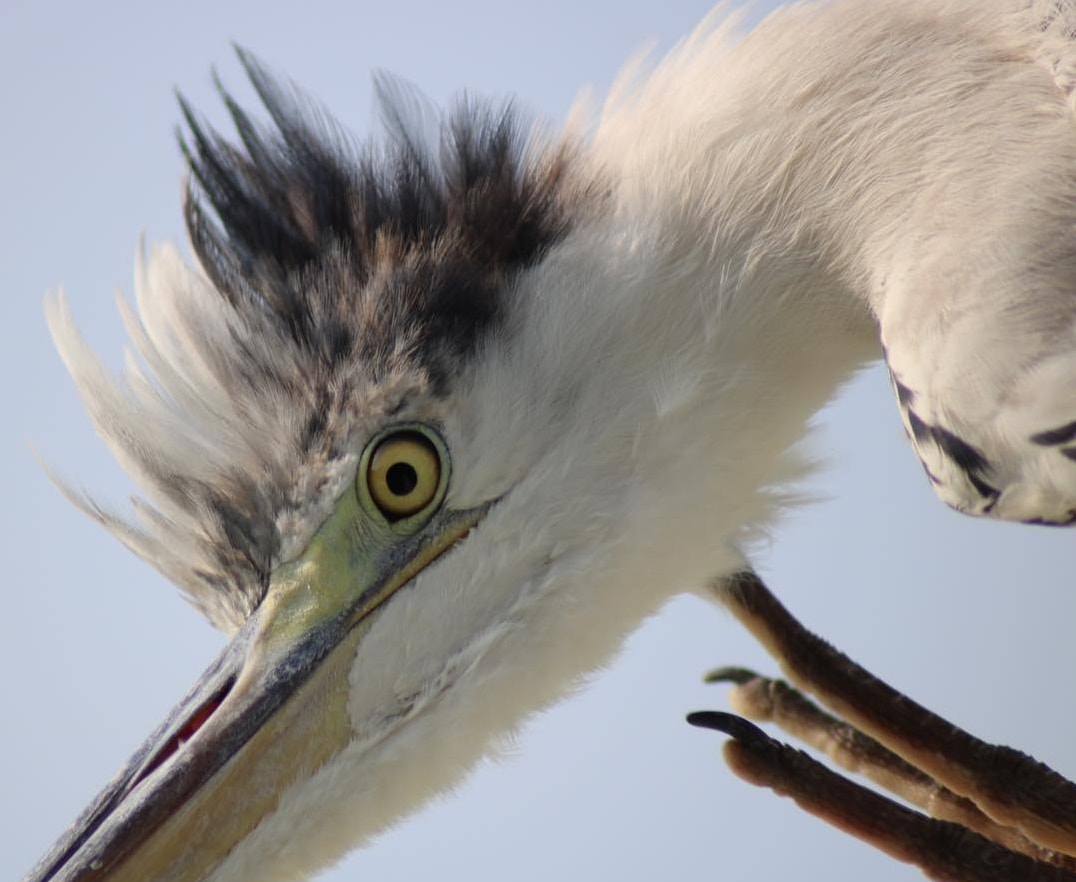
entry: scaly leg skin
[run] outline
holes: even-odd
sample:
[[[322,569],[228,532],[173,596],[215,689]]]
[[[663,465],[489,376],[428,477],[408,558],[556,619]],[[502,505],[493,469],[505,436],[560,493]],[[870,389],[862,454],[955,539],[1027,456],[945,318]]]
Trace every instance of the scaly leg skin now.
[[[784,681],[766,678],[744,668],[721,668],[706,675],[707,682],[729,682],[735,684],[730,699],[734,710],[745,718],[758,722],[772,722],[794,738],[825,754],[844,770],[865,776],[898,797],[925,810],[931,817],[961,825],[1008,849],[1076,873],[1076,858],[1039,846],[1016,830],[998,824],[985,815],[971,800],[957,795],[847,723],[827,713]]]
[[[748,571],[728,581],[720,588],[724,603],[775,657],[791,681],[817,696],[851,725],[898,756],[896,763],[874,752],[861,758],[843,749],[835,751],[854,766],[866,766],[887,787],[963,825],[976,829],[993,841],[1064,869],[1073,865],[1068,857],[1076,855],[1076,785],[1040,763],[1012,749],[985,744],[901,695],[803,627],[768,591],[757,575]],[[741,690],[736,694],[742,710],[766,716],[771,711],[759,710],[759,695]],[[800,717],[784,715],[797,737],[812,728]],[[943,876],[939,878],[979,879],[974,875]],[[826,724],[813,736],[825,741]],[[1071,872],[1060,878],[1076,878]]]
[[[743,718],[716,712],[700,712],[688,716],[691,724],[724,732],[734,739],[725,745],[724,756],[731,769],[743,779],[794,799],[800,807],[893,857],[919,867],[931,879],[941,882],[1075,882],[1076,874],[1011,851],[955,823],[937,820],[908,809],[877,793],[845,779],[803,753],[773,739]]]

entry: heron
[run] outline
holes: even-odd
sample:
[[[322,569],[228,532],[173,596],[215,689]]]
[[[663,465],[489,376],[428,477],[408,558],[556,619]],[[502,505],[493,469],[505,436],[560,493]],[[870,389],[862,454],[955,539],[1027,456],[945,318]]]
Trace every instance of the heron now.
[[[877,355],[880,335],[908,433],[943,500],[974,515],[1065,524],[1072,520],[1072,303],[1063,286],[1071,255],[1064,235],[1070,129],[1066,57],[1072,14],[1069,5],[919,3],[878,9],[852,2],[782,12],[739,45],[712,22],[645,80],[613,98],[593,132],[525,142],[508,111],[468,106],[447,122],[440,153],[429,152],[401,100],[387,102],[391,151],[353,157],[333,126],[310,114],[250,56],[245,61],[272,121],[267,127],[232,105],[241,145],[229,146],[187,110],[193,180],[186,212],[201,270],[189,271],[171,250],[156,251],[139,274],[138,311],[124,315],[142,359],[118,385],[99,370],[58,300],[49,320],[97,426],[147,492],[134,522],[92,512],[177,583],[234,641],[197,687],[32,878],[287,878],[311,869],[463,774],[495,736],[558,697],[575,676],[599,664],[669,592],[706,586],[733,607],[759,590],[743,551],[789,501],[782,492],[804,468],[789,452],[810,416],[849,372]]]

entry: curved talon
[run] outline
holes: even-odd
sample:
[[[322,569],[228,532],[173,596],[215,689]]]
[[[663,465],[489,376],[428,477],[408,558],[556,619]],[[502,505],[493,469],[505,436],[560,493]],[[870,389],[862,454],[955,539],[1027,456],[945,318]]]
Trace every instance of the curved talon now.
[[[688,714],[685,719],[690,725],[722,732],[737,741],[752,745],[756,745],[773,741],[770,737],[760,728],[744,718],[731,713],[714,711],[697,711]]]
[[[847,779],[791,746],[772,738],[750,722],[731,713],[699,710],[686,716],[691,725],[720,731],[732,737],[724,746],[724,759],[733,773],[745,781],[791,799],[809,813],[893,857],[919,867],[929,878],[944,882],[1012,882],[1076,882],[1076,876],[1067,867],[1019,853],[958,824],[928,817]]]
[[[743,685],[755,679],[761,679],[761,675],[749,668],[732,666],[725,666],[710,671],[704,677],[704,682],[708,683],[729,682],[739,685]]]

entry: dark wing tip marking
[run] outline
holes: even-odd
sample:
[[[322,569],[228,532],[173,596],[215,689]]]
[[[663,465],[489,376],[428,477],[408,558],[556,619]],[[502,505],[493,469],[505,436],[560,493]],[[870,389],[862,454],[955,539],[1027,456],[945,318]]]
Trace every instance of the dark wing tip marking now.
[[[989,462],[981,451],[943,427],[932,426],[931,433],[942,452],[963,471],[974,488],[983,498],[994,501],[1000,496],[1000,490],[984,480],[983,475],[989,471]]]
[[[891,373],[891,376],[898,399],[900,405],[905,408],[910,408],[914,402],[916,397],[914,391],[902,383]]]
[[[908,423],[915,440],[922,441],[928,438],[932,437],[931,427],[926,424],[912,409],[907,410]]]
[[[984,511],[989,512],[993,507],[1000,495],[1000,490],[987,483],[973,473],[969,472],[967,474],[969,480],[978,492],[985,498],[990,500],[990,504]]]
[[[1071,441],[1076,440],[1076,420],[1065,425],[1033,435],[1030,439],[1033,443],[1042,446],[1054,446],[1064,444]]]
[[[941,449],[951,459],[964,471],[970,475],[983,473],[988,468],[988,463],[982,452],[950,431],[940,426],[931,426],[931,433]]]
[[[1000,495],[1001,491],[985,480],[984,476],[990,472],[990,465],[985,455],[975,447],[944,427],[928,424],[909,407],[904,407],[913,439],[920,443],[932,440],[944,456],[963,472],[977,493],[990,504],[983,511],[990,512]],[[944,484],[926,466],[924,461],[924,467],[932,483],[938,486]],[[899,400],[903,406],[905,399],[901,394],[901,385],[896,383]],[[906,390],[910,400],[914,395],[910,390]]]
[[[1064,520],[1058,520],[1039,518],[1024,519],[1022,523],[1030,525],[1053,527],[1070,527],[1076,525],[1076,509],[1068,511]]]

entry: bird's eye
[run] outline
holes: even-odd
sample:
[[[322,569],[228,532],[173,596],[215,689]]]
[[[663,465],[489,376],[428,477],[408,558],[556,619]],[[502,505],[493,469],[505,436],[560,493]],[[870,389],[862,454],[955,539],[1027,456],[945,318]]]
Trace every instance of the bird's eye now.
[[[441,452],[427,435],[418,431],[404,430],[388,435],[376,442],[371,451],[366,464],[366,481],[370,499],[385,518],[390,521],[400,520],[422,512],[435,500],[442,485]]]

